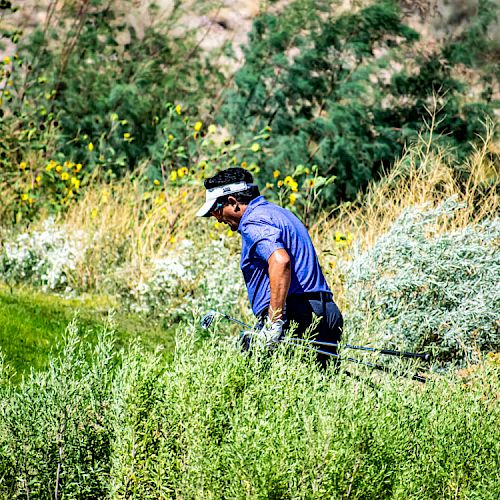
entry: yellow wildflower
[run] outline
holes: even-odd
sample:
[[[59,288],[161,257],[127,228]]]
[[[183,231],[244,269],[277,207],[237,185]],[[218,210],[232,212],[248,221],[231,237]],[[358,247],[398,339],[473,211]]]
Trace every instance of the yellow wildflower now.
[[[201,161],[198,166],[199,166],[200,169],[203,170],[206,168],[206,161]]]
[[[330,261],[329,264],[330,268],[333,269],[336,267],[336,262],[334,261]]]
[[[160,184],[159,180],[156,179],[153,181],[154,185],[159,186]]]
[[[167,211],[166,207],[162,207],[164,208],[161,208],[160,213],[163,215],[167,215]]]
[[[174,244],[176,240],[174,236],[171,236],[170,239],[170,243]]]
[[[178,169],[177,172],[178,177],[182,178],[183,176],[188,174],[189,171],[188,171],[187,167],[182,167]]]
[[[98,208],[93,208],[91,212],[91,218],[94,220],[98,213]]]
[[[157,196],[154,200],[154,204],[156,205],[160,205],[162,204],[164,200],[162,196]]]
[[[8,86],[12,86],[13,85],[13,81],[12,80],[8,80],[7,84]]]
[[[8,97],[10,94],[8,90],[5,90],[4,93],[4,95]]]
[[[118,121],[119,119],[119,118],[118,114],[114,113],[111,116],[111,120],[114,121]]]
[[[101,199],[102,203],[107,203],[109,199],[109,191],[105,190],[103,190],[101,194]]]
[[[92,142],[90,142],[87,147],[90,152],[92,152],[94,148],[94,146]]]
[[[279,180],[277,184],[279,188],[280,186],[280,189],[283,185],[285,183],[281,180]]]
[[[171,179],[172,182],[176,181],[177,177],[177,171],[173,170],[170,175]]]
[[[37,175],[35,179],[35,180],[37,183],[41,183],[42,178],[41,177],[40,175]]]
[[[289,199],[290,205],[294,205],[296,201],[297,198],[295,194],[291,193],[293,194],[290,194]]]
[[[70,188],[68,191],[67,197],[69,198],[73,196],[73,192]]]
[[[76,164],[74,169],[76,173],[77,172],[80,172],[82,168],[82,164]]]
[[[284,184],[287,186],[291,186],[294,182],[294,179],[290,176],[286,176],[284,180]]]
[[[174,136],[173,134],[169,134],[168,136],[168,140],[172,141],[174,140]]]
[[[201,130],[203,123],[202,125],[202,121],[197,121],[194,126],[194,129],[197,133],[198,132]]]
[[[21,200],[24,201],[28,200],[29,196],[27,193],[22,193],[21,196]]]
[[[315,181],[314,179],[308,179],[307,182],[307,187],[310,188],[314,187]]]
[[[278,170],[274,170],[273,175],[273,176],[275,179],[279,177],[280,175],[280,171]]]
[[[298,192],[298,183],[294,181],[290,185],[292,192]]]
[[[218,229],[223,225],[217,221],[214,224],[214,228],[217,229]]]
[[[275,186],[271,183],[267,182],[266,184],[266,188],[269,189],[271,189]]]
[[[247,162],[245,161],[244,160],[241,164],[241,168],[246,168],[247,166]]]
[[[216,126],[214,124],[210,124],[212,125],[209,125],[208,129],[208,133],[212,134],[216,132],[217,130]]]
[[[27,166],[26,161],[25,163],[24,161],[20,163],[19,166],[20,170],[25,170]]]
[[[69,174],[67,172],[63,172],[61,175],[61,179],[64,180],[64,181],[69,179]]]
[[[258,152],[260,149],[260,145],[258,143],[254,143],[253,145],[252,143],[251,150],[254,152]]]
[[[34,200],[31,196],[30,198],[29,196],[28,201],[30,205],[33,204]]]
[[[10,64],[11,62],[11,60],[9,56],[5,56],[3,59],[3,62],[6,64]]]
[[[228,237],[232,237],[234,234],[232,230],[231,229],[227,229],[226,233]]]
[[[182,109],[180,104],[178,104],[177,106],[176,104],[175,110],[178,115],[181,115]]]
[[[81,181],[75,177],[72,177],[71,179],[71,183],[75,188],[77,190],[79,189]]]
[[[123,137],[125,140],[130,139],[131,136],[130,133],[127,132],[123,134]]]
[[[57,165],[55,168],[55,169],[58,173],[62,172],[63,168],[61,165]]]

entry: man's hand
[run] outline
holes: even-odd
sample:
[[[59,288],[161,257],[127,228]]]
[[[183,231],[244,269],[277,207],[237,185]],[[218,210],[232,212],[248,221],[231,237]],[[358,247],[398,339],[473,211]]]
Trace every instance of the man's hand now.
[[[284,322],[281,318],[273,321],[267,319],[264,324],[262,328],[256,335],[260,342],[267,347],[271,347],[282,340],[284,334],[283,329]]]
[[[268,318],[260,330],[244,331],[240,333],[240,345],[244,351],[251,351],[253,347],[271,349],[284,338],[283,326],[284,321],[280,319],[276,320],[272,323]]]

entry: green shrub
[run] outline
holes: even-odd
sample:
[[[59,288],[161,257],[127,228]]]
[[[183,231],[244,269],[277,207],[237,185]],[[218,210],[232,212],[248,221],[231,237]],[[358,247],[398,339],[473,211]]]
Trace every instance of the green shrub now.
[[[153,22],[139,37],[131,23],[126,21],[126,12],[133,4],[131,0],[107,2],[97,0],[83,3],[65,2],[58,10],[52,5],[47,7],[47,24],[37,27],[31,34],[18,37],[17,53],[4,70],[12,83],[9,99],[4,102],[4,113],[7,120],[2,129],[12,133],[1,140],[6,155],[10,137],[17,145],[14,163],[19,163],[27,150],[60,155],[54,159],[61,162],[61,157],[95,168],[110,169],[116,175],[123,175],[145,160],[153,159],[155,168],[159,171],[162,150],[167,139],[162,132],[161,123],[167,115],[171,102],[179,103],[195,117],[217,91],[220,74],[197,50],[193,31],[184,30],[181,36],[172,34],[171,25],[178,16],[180,4],[176,3],[169,18]],[[149,12],[153,19],[166,16],[156,16],[158,8],[152,5]],[[47,142],[47,134],[53,138]]]
[[[33,373],[17,387],[11,386],[2,374],[0,389],[0,493],[9,498],[25,496],[173,498],[337,498],[347,496],[423,499],[457,497],[496,498],[500,494],[497,473],[500,463],[498,422],[500,410],[495,394],[500,387],[498,358],[483,363],[467,386],[444,377],[419,387],[407,379],[383,375],[376,390],[343,374],[320,373],[307,351],[289,351],[283,343],[271,358],[241,355],[234,343],[218,335],[201,342],[191,324],[179,331],[174,363],[165,365],[159,356],[144,354],[136,343],[125,352],[113,353],[112,336],[103,333],[91,356],[84,357],[83,340],[72,325],[62,357],[54,359],[46,373]]]

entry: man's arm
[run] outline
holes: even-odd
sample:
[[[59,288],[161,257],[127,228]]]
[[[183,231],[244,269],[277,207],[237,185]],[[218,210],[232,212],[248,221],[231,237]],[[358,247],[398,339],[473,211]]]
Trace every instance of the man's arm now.
[[[291,280],[291,260],[285,249],[278,249],[272,253],[268,260],[268,271],[270,282],[270,297],[269,318],[274,321],[282,317]]]

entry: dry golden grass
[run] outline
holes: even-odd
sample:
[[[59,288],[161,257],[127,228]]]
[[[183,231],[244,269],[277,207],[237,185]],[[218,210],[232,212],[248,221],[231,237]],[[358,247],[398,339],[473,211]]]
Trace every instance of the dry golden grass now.
[[[123,273],[120,278],[126,282],[134,276],[142,275],[151,259],[161,256],[168,249],[174,248],[179,235],[184,235],[193,219],[195,208],[200,204],[203,194],[199,188],[187,185],[177,188],[169,186],[159,186],[147,191],[137,178],[130,177],[110,184],[99,184],[93,189],[88,189],[83,197],[69,209],[61,222],[69,228],[83,230],[92,240],[88,253],[77,274],[82,288],[99,288],[110,275],[104,271],[116,268]]]

